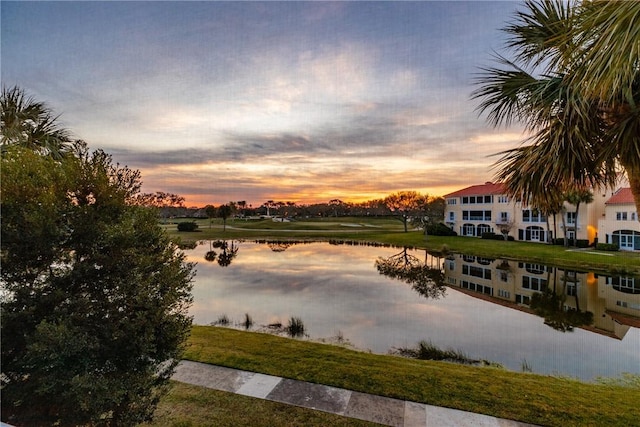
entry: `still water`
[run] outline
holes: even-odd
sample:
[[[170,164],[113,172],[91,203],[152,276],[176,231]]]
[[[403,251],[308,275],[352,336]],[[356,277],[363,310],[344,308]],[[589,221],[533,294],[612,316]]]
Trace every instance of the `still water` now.
[[[254,320],[253,331],[278,322],[286,324],[291,317],[301,318],[311,340],[343,338],[356,348],[383,354],[394,348],[414,347],[421,340],[430,341],[440,348],[460,350],[472,358],[495,361],[512,370],[520,370],[527,364],[536,373],[565,375],[590,380],[600,376],[619,376],[622,372],[640,373],[640,278],[603,277],[587,272],[564,271],[540,265],[465,256],[433,257],[422,250],[403,250],[398,248],[310,243],[289,245],[231,241],[224,244],[207,241],[186,252],[188,260],[198,263],[193,292],[194,303],[190,311],[195,324],[212,324],[225,314],[233,323],[240,324],[248,313]],[[555,298],[550,292],[542,293],[546,289],[555,290]]]

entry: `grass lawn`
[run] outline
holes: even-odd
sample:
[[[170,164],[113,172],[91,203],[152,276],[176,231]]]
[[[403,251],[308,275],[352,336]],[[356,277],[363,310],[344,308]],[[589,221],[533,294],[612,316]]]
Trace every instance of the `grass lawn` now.
[[[199,240],[218,239],[231,239],[328,240],[365,241],[427,249],[431,251],[441,251],[445,246],[450,252],[463,253],[490,258],[501,258],[515,260],[522,260],[578,270],[591,270],[602,273],[619,273],[640,274],[640,253],[622,252],[609,252],[590,250],[567,249],[561,246],[554,246],[538,243],[497,241],[466,237],[425,236],[419,231],[404,233],[401,222],[390,218],[344,218],[340,217],[288,222],[275,222],[271,220],[227,220],[227,229],[223,232],[221,220],[215,220],[210,229],[208,220],[198,220],[200,227],[197,232],[178,232],[175,224],[168,224],[164,226],[172,237],[185,243],[192,243]]]
[[[624,386],[615,381],[593,384],[570,379],[515,372],[489,367],[473,367],[444,362],[422,361],[356,351],[336,346],[210,326],[194,326],[185,355],[186,359],[323,384],[396,398],[470,411],[542,425],[565,426],[625,426],[638,425],[638,403],[640,399],[640,380],[636,375]],[[155,425],[193,426],[198,425],[361,425],[325,414],[311,414],[297,408],[288,408],[281,405],[179,384],[161,403]]]

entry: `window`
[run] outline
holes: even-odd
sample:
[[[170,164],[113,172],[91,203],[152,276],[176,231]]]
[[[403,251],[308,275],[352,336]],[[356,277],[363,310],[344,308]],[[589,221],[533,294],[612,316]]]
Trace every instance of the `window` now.
[[[544,219],[542,215],[538,210],[534,210],[527,209],[523,210],[522,209],[523,221],[524,222],[545,222],[545,217]]]
[[[466,281],[462,280],[464,281],[461,281],[461,287],[467,289],[486,294],[492,296],[493,294],[493,288],[491,287]]]
[[[491,280],[491,269],[486,269],[481,267],[471,266],[464,264],[462,270],[463,275],[467,275],[484,279]]]
[[[455,221],[455,212],[449,212],[449,221]]]
[[[498,291],[498,295],[503,298],[510,298],[510,292],[502,289],[499,289]]]
[[[451,199],[447,199],[447,204],[450,205],[456,205],[457,203],[457,199],[455,198],[449,198]]]
[[[466,196],[462,197],[462,204],[474,204],[493,203],[493,196],[489,195],[487,196]]]
[[[532,274],[542,274],[546,272],[547,271],[547,267],[543,265],[538,264],[526,263],[520,263],[518,264],[519,268],[523,268],[528,272]]]
[[[489,225],[485,224],[479,224],[477,228],[477,232],[478,236],[482,236],[483,233],[491,233],[492,231],[491,227]]]
[[[607,277],[606,280],[607,285],[611,285],[616,290],[624,293],[633,294],[640,294],[640,279],[636,280],[635,278],[631,277]]]
[[[631,212],[631,220],[634,221],[636,220],[636,212]]]
[[[576,212],[567,212],[566,216],[566,220],[567,224],[575,224],[576,222]]]
[[[509,197],[504,195],[500,195],[499,197],[498,195],[498,203],[509,203]]]
[[[508,212],[500,212],[500,221],[504,223],[504,222],[508,222]]]
[[[616,220],[622,220],[626,221],[627,219],[627,212],[616,212]]]
[[[545,279],[534,277],[523,276],[522,281],[522,288],[525,289],[542,292],[547,289],[547,282]]]
[[[491,221],[491,215],[492,215],[490,210],[482,211],[484,210],[476,210],[466,211],[466,210],[462,212],[463,214],[463,220],[482,221]]]
[[[521,304],[529,305],[530,303],[530,297],[528,296],[516,294],[515,297],[515,299],[516,303]]]

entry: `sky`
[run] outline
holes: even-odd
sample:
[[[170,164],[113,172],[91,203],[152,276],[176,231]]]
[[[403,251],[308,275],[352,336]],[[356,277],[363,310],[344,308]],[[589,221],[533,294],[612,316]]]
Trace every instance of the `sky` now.
[[[491,66],[494,52],[506,54],[504,27],[523,4],[516,2],[449,1],[393,2],[48,2],[0,2],[1,30],[1,78],[3,87],[18,86],[59,114],[59,122],[91,147],[111,153],[114,162],[142,171],[143,192],[166,191],[184,196],[189,207],[243,200],[256,207],[268,200],[316,203],[337,199],[356,202],[380,198],[397,191],[413,190],[435,196],[492,180],[497,152],[518,146],[524,138],[520,127],[493,129],[477,111],[478,101],[470,99],[481,67]]]

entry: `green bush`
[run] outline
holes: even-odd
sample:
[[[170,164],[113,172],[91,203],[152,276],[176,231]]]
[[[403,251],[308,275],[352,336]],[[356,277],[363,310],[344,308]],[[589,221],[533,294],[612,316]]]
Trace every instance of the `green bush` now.
[[[457,233],[449,228],[448,226],[442,223],[438,223],[436,224],[430,224],[426,226],[425,230],[427,235],[438,236],[457,236]]]
[[[605,251],[618,251],[619,249],[618,245],[614,244],[604,243],[599,243],[596,245],[596,249],[598,250]]]
[[[585,248],[589,247],[589,240],[587,239],[577,239],[575,242],[575,246],[579,248]]]
[[[482,233],[481,238],[481,239],[494,240],[498,240],[503,241],[505,240],[503,235],[490,232],[491,233]],[[512,236],[507,236],[507,240],[510,241],[514,241],[514,237]]]
[[[198,224],[192,221],[193,222],[182,222],[178,223],[177,227],[178,231],[191,232],[195,231],[198,227]]]

